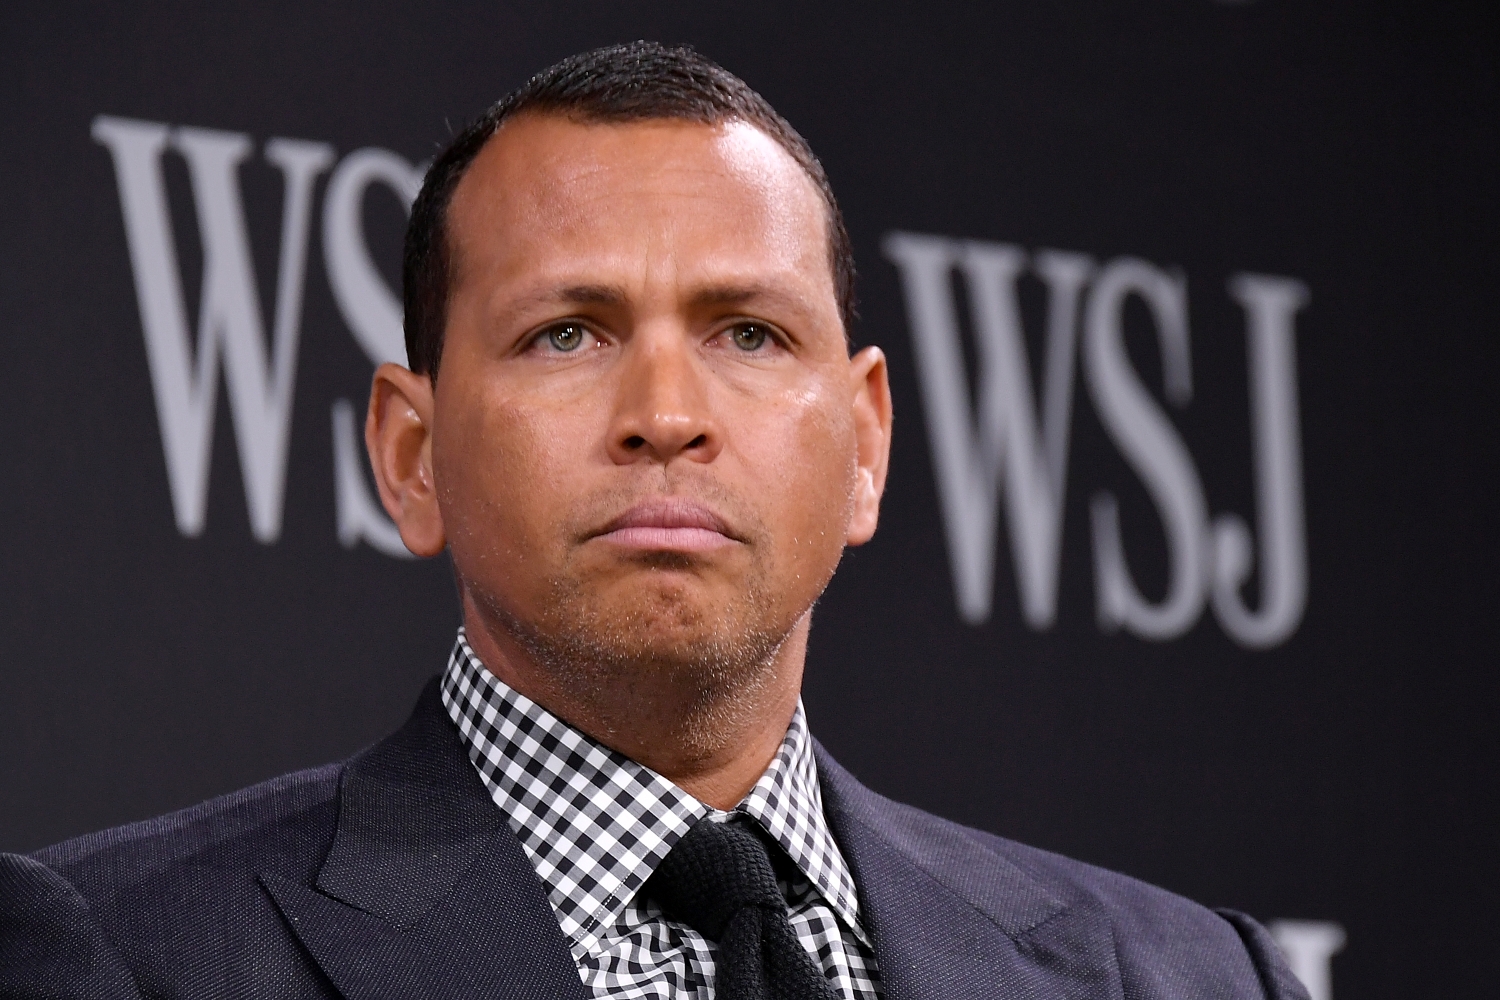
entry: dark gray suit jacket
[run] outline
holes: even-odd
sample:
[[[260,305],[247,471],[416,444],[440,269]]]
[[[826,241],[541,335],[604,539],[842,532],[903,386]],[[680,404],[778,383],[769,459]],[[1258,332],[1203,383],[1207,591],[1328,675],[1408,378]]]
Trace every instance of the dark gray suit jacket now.
[[[402,730],[345,763],[289,775],[173,815],[84,837],[26,856],[0,855],[0,997],[109,998],[521,998],[585,1000],[586,994],[540,880],[475,772],[432,682]],[[883,798],[863,787],[819,748],[818,765],[830,827],[851,865],[889,1000],[1041,1000],[1045,998],[1306,998],[1262,928],[1244,915],[1212,911],[1137,881],[954,824]]]

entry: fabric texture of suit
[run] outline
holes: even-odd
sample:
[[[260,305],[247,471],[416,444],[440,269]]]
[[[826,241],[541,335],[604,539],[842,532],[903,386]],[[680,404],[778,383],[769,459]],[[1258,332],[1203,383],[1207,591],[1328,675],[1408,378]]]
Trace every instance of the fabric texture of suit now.
[[[168,816],[79,838],[27,856],[0,855],[0,998],[436,998],[588,1000],[537,873],[473,769],[432,682],[404,728],[347,762],[289,775]],[[819,748],[818,765],[828,822],[852,867],[889,1000],[1042,1000],[1049,997],[1136,1000],[1306,999],[1264,930],[1243,914],[1210,910],[1138,881],[963,827],[884,798],[863,787]]]

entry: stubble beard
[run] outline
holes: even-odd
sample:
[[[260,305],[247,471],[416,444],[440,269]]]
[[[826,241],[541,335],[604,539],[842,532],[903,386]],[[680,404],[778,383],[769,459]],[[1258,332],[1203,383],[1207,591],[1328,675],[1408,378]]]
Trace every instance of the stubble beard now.
[[[662,734],[690,753],[709,757],[733,739],[757,708],[776,678],[779,654],[799,622],[811,612],[811,606],[789,609],[775,599],[769,571],[755,559],[738,599],[727,607],[704,608],[683,586],[643,586],[623,601],[604,601],[584,579],[564,573],[550,580],[550,598],[540,613],[523,620],[488,595],[475,593],[486,614],[528,655],[560,702],[588,718],[595,735],[608,745],[612,733],[637,726],[647,716],[672,731]],[[663,553],[643,559],[645,572],[689,569],[691,557]]]

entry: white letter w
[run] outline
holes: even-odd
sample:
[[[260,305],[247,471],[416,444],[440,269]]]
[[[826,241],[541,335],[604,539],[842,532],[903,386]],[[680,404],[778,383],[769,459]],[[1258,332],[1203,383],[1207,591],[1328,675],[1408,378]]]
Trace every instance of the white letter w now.
[[[1047,342],[1041,414],[1036,406],[1015,286],[1028,258],[1019,247],[898,232],[887,234],[882,249],[901,272],[946,529],[958,607],[965,622],[979,623],[990,617],[998,501],[1003,487],[1014,564],[1025,621],[1036,630],[1049,627],[1055,618],[1073,383],[1078,299],[1093,270],[1088,257],[1054,250],[1037,253],[1032,267],[1049,289]],[[968,391],[952,284],[955,267],[963,273],[968,286],[978,361],[977,400]]]
[[[204,526],[219,360],[222,353],[252,532],[261,543],[274,542],[280,534],[312,191],[316,176],[332,162],[333,150],[325,144],[272,138],[264,154],[284,175],[284,196],[274,329],[270,361],[247,234],[237,168],[252,152],[251,140],[242,134],[101,116],[92,122],[92,137],[111,151],[116,173],[177,526],[185,536],[199,536]],[[187,162],[203,250],[203,279],[196,349],[190,344],[185,302],[168,211],[161,159],[168,144]]]

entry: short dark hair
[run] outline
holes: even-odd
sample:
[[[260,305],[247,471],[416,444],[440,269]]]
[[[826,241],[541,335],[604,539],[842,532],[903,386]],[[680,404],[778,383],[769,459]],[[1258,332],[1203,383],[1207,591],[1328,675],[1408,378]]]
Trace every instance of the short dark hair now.
[[[689,47],[640,41],[583,52],[550,66],[501,99],[449,143],[430,166],[413,206],[406,234],[403,260],[404,328],[410,369],[436,379],[442,352],[452,274],[452,248],[447,236],[447,212],[455,189],[474,159],[504,121],[523,112],[559,115],[590,124],[669,119],[714,125],[740,120],[761,130],[778,142],[804,170],[818,189],[827,210],[828,250],[836,297],[847,338],[855,315],[853,250],[837,203],[822,166],[805,140],[765,99],[737,77]]]

